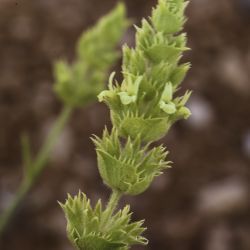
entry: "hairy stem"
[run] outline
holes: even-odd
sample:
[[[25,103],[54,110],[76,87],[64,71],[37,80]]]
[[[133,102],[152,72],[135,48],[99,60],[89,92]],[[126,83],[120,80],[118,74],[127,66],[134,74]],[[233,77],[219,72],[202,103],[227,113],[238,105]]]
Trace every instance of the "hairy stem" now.
[[[122,193],[120,191],[116,190],[112,190],[112,194],[111,195],[108,203],[106,208],[105,215],[103,219],[103,226],[105,227],[106,224],[110,218],[113,214],[115,210],[122,195]]]
[[[31,188],[34,184],[36,180],[46,166],[48,160],[51,152],[53,148],[57,141],[57,140],[65,125],[69,119],[72,109],[71,107],[64,107],[64,108],[56,121],[53,126],[40,150],[35,158],[30,164],[28,168],[31,173],[26,173],[26,177],[25,177],[14,198],[10,206],[6,210],[0,217],[0,237],[3,232],[8,224],[16,209],[24,198],[27,193]]]

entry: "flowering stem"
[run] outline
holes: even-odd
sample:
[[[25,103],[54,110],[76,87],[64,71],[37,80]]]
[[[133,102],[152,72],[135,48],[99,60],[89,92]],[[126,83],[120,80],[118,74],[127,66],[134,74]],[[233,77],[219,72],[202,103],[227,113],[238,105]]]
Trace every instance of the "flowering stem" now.
[[[62,111],[48,135],[45,142],[42,146],[40,150],[35,159],[31,162],[29,167],[25,168],[31,173],[27,173],[13,200],[10,206],[6,210],[5,212],[1,214],[0,219],[0,237],[3,232],[8,224],[16,209],[24,198],[27,193],[32,187],[44,168],[45,168],[51,152],[54,146],[55,145],[60,134],[68,120],[72,111],[72,107],[66,106]]]
[[[71,114],[73,108],[69,106],[65,106],[58,118],[55,122],[53,127],[49,133],[46,140],[36,158],[33,164],[34,172],[34,177],[32,178],[33,182],[44,168],[46,163],[47,163],[48,159],[53,148],[56,143],[58,138],[61,133]]]

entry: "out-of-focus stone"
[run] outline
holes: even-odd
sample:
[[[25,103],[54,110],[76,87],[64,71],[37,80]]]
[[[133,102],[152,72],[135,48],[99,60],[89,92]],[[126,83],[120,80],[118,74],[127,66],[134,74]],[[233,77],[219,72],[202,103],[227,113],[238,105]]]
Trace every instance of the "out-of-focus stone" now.
[[[74,141],[73,137],[72,132],[69,127],[64,128],[64,129],[59,137],[57,142],[53,150],[52,155],[52,161],[57,164],[62,164],[68,161],[72,152]]]
[[[214,118],[214,115],[213,110],[210,104],[203,98],[199,96],[192,96],[190,99],[190,100],[187,105],[189,109],[190,109],[192,114],[187,121],[188,124],[192,127],[196,129],[203,129],[210,126]]]
[[[198,199],[198,209],[202,214],[211,215],[218,215],[229,214],[239,212],[243,210],[247,207],[248,199],[248,189],[247,185],[244,180],[240,179],[230,179],[217,183],[211,184],[200,191]]]
[[[243,152],[244,152],[246,156],[250,158],[250,130],[246,132],[243,136],[242,141],[243,139],[242,145],[243,143],[242,147],[243,145]]]
[[[218,76],[225,84],[229,85],[242,94],[248,94],[249,92],[250,87],[249,82],[249,75],[246,64],[247,66],[245,55],[242,55],[238,52],[231,49],[231,50],[227,51],[221,55],[220,59],[218,60],[218,64],[216,68],[216,72]]]
[[[74,141],[73,142],[73,137],[72,132],[68,126],[66,125],[59,136],[56,143],[53,148],[50,158],[54,164],[61,164],[67,162],[71,154]],[[50,120],[44,125],[42,133],[42,144],[45,141],[56,121],[53,119],[54,120]]]

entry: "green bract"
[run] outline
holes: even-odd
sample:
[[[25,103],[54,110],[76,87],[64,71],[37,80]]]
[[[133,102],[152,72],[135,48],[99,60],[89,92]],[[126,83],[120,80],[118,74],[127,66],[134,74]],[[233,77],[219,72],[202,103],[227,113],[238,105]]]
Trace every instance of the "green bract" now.
[[[69,64],[65,61],[58,61],[55,65],[54,73],[56,81],[55,90],[58,95],[66,105],[73,106],[81,106],[94,100],[99,92],[103,90],[107,74],[107,72],[118,57],[118,53],[114,52],[118,42],[121,38],[127,25],[127,22],[125,18],[125,9],[123,4],[118,4],[116,8],[109,14],[101,19],[95,27],[87,31],[81,36],[77,45],[77,59],[75,63]]]
[[[165,33],[167,34],[176,33],[182,30],[182,28],[186,19],[185,20],[184,12],[188,2],[183,3],[183,0],[160,0],[158,5],[156,9],[153,10],[152,17],[152,21],[154,25],[157,30],[161,30]]]
[[[79,192],[79,194],[73,198],[69,195],[65,204],[60,204],[66,214],[67,222],[67,230],[69,239],[77,249],[82,250],[123,250],[128,249],[128,245],[133,244],[146,244],[147,240],[139,235],[146,229],[141,226],[143,221],[130,223],[131,215],[129,206],[127,206],[113,215],[107,220],[105,220],[107,211],[102,209],[101,201],[99,200],[94,208],[91,207],[89,199],[84,194]]]
[[[164,161],[167,154],[163,146],[156,147],[150,150],[148,149],[149,145],[141,147],[141,142],[139,138],[135,140],[128,139],[124,146],[119,140],[117,131],[114,128],[110,135],[107,130],[104,131],[102,139],[97,137],[94,140],[98,157],[98,164],[100,173],[104,181],[110,188],[119,190],[123,193],[131,195],[136,195],[141,193],[146,190],[151,183],[154,177],[160,175],[162,170],[167,167],[169,162]]]

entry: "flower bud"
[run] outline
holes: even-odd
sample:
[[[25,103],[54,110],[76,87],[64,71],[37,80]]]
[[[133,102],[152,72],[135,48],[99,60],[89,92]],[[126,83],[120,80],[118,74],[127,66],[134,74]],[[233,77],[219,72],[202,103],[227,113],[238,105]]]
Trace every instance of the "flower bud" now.
[[[185,19],[183,14],[185,9],[187,5],[187,3],[182,0],[180,1],[172,1],[160,0],[159,2],[159,6],[155,9],[153,10],[152,17],[152,21],[154,25],[157,30],[160,30],[167,34],[174,33],[176,33],[182,30]]]

